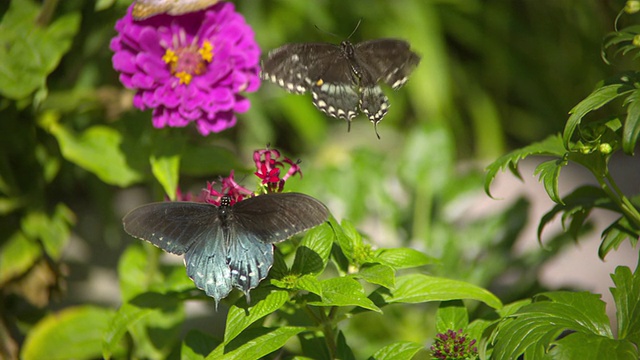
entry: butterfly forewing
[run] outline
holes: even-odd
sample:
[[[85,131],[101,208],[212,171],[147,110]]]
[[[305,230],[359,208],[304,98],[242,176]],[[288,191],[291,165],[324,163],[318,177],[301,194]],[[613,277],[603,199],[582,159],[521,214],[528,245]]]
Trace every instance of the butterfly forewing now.
[[[128,213],[123,219],[124,228],[127,233],[134,237],[148,241],[166,251],[180,255],[184,253],[197,241],[202,237],[212,232],[219,227],[218,208],[210,204],[187,202],[163,202],[161,203],[153,203],[141,206]]]
[[[234,223],[238,232],[254,234],[257,238],[266,243],[275,243],[285,240],[298,233],[318,225],[326,221],[328,217],[328,211],[322,203],[312,197],[298,193],[277,193],[275,194],[268,194],[246,199],[237,203],[232,207],[233,211]]]

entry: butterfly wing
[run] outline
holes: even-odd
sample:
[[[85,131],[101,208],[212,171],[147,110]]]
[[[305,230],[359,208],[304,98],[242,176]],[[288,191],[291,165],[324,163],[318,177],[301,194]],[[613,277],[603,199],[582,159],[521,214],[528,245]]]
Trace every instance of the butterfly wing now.
[[[209,204],[189,202],[163,202],[143,205],[129,212],[123,219],[124,230],[133,237],[145,240],[168,252],[179,255],[184,254],[198,241],[204,241],[219,225],[218,208]]]
[[[167,13],[171,15],[179,15],[204,9],[218,2],[220,0],[179,0],[181,1],[173,0],[136,0],[132,12],[132,16],[137,20],[142,20],[161,13]]]
[[[307,195],[298,193],[270,193],[246,199],[232,206],[232,214],[237,232],[253,234],[256,238],[265,243],[271,244],[283,241],[298,233],[321,224],[328,219],[328,210],[321,202]]]
[[[396,89],[400,88],[407,81],[408,77],[413,70],[420,62],[420,56],[410,50],[410,44],[406,41],[395,39],[378,39],[361,42],[355,45],[355,56],[359,63],[372,75],[376,82],[381,81]]]

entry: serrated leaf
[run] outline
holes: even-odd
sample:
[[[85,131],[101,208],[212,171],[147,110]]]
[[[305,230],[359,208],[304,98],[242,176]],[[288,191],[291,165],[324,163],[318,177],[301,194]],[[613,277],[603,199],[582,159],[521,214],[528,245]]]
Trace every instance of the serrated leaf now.
[[[402,269],[422,266],[424,265],[436,263],[436,259],[425,254],[417,250],[409,248],[383,248],[385,249],[380,249],[375,252],[373,260],[392,267],[396,269]]]
[[[396,278],[396,286],[393,290],[379,289],[374,292],[370,297],[376,300],[376,304],[379,300],[385,303],[417,303],[433,301],[442,301],[464,299],[471,299],[481,301],[491,307],[498,309],[502,307],[502,304],[498,298],[487,290],[466,282],[461,281],[429,276],[421,274],[411,274]]]
[[[574,107],[569,113],[571,114],[565,126],[563,133],[563,143],[565,148],[569,148],[571,139],[575,130],[580,123],[583,117],[588,113],[601,107],[617,98],[628,94],[635,89],[631,84],[626,83],[629,79],[622,78],[616,80],[616,83],[605,85],[597,89]]]
[[[321,282],[322,288],[322,296],[321,301],[309,302],[308,305],[323,306],[357,306],[366,309],[378,312],[382,311],[369,299],[365,295],[361,284],[352,278],[348,277],[339,277],[325,280]]]
[[[395,285],[395,270],[391,267],[387,265],[379,264],[366,264],[361,267],[357,273],[351,275],[356,278],[360,278],[372,284],[379,285],[383,286],[387,288],[393,288]]]
[[[39,322],[29,331],[21,352],[21,359],[84,359],[97,358],[101,356],[102,333],[107,329],[114,314],[113,310],[91,306],[79,306],[68,308],[57,313],[48,315]],[[114,346],[113,353],[121,353],[123,348]]]
[[[73,38],[78,31],[81,19],[78,13],[64,15],[56,19],[49,26],[41,26],[37,20],[40,9],[31,0],[11,1],[10,5],[0,24],[0,78],[0,94],[6,97],[17,100],[23,99],[38,89],[45,89],[47,76],[57,67],[62,57],[71,47]]]
[[[303,327],[295,327],[284,326],[275,328],[253,328],[243,333],[244,334],[235,340],[242,345],[225,354],[224,352],[225,348],[223,343],[219,346],[211,353],[207,356],[206,360],[234,360],[259,359],[268,354],[284,346],[288,339],[307,329]]]
[[[599,257],[604,260],[609,251],[616,249],[626,240],[628,239],[633,247],[637,244],[640,234],[638,230],[633,226],[626,217],[621,217],[614,222],[603,231],[601,237],[602,237],[602,241],[599,247],[598,252]]]
[[[616,304],[618,328],[618,338],[628,340],[636,344],[640,344],[640,277],[637,270],[635,274],[632,274],[630,268],[623,266],[618,266],[611,277],[616,287],[610,289]]]
[[[532,155],[548,155],[562,158],[567,151],[566,150],[562,142],[562,138],[558,135],[552,135],[544,140],[514,151],[501,157],[495,161],[486,168],[487,174],[485,178],[484,187],[486,194],[492,197],[490,190],[491,184],[498,172],[498,171],[508,169],[516,176],[521,179],[518,169],[518,162]]]
[[[500,359],[505,358],[515,358],[524,353],[544,353],[562,332],[569,330],[611,338],[613,338],[605,310],[605,304],[597,295],[585,292],[566,292],[561,291],[543,293],[537,296],[538,301],[522,307],[514,315],[501,323],[495,335],[496,342],[494,347],[493,356]],[[551,301],[543,301],[547,298]]]
[[[372,355],[368,360],[409,360],[413,359],[414,355],[418,352],[425,348],[421,345],[413,342],[407,341],[401,341],[394,343],[390,344],[382,348]]]
[[[203,360],[221,343],[209,335],[197,330],[190,330],[187,334],[182,344],[180,354],[181,360]]]
[[[255,303],[248,307],[240,307],[234,304],[229,310],[227,317],[224,339],[224,344],[227,344],[242,332],[246,328],[256,321],[278,310],[281,306],[285,304],[289,297],[288,292],[283,290],[270,291],[264,298],[254,299]],[[256,293],[254,291],[254,298]]]
[[[640,90],[634,90],[625,101],[628,104],[627,109],[627,114],[623,128],[622,141],[622,145],[624,152],[630,155],[633,155],[640,132]]]
[[[612,339],[605,337],[592,334],[580,333],[579,332],[570,334],[563,338],[553,343],[554,346],[550,349],[546,359],[552,359],[563,360],[567,359],[592,360],[599,360],[603,359],[612,360],[637,360],[640,356],[634,344],[629,341]]]
[[[63,157],[97,176],[103,181],[108,184],[125,187],[141,180],[143,176],[129,167],[127,163],[125,154],[121,151],[122,135],[117,131],[109,127],[100,125],[92,126],[79,135],[74,134],[54,119],[44,121],[48,131],[55,136],[59,144]]]
[[[323,224],[308,231],[300,243],[296,251],[294,262],[291,269],[292,273],[305,275],[308,274],[318,274],[322,272],[327,264],[335,236],[331,227],[327,224]]]
[[[436,314],[436,331],[439,333],[444,333],[449,330],[458,331],[456,330],[466,328],[469,322],[468,312],[462,301],[457,300],[455,301],[447,301],[441,303]]]
[[[542,182],[545,190],[553,202],[562,204],[563,203],[558,190],[558,181],[561,169],[568,164],[564,159],[556,159],[541,163],[535,168],[534,175],[539,175],[539,181]]]
[[[176,192],[178,187],[180,160],[180,155],[164,156],[156,156],[152,155],[149,160],[150,162],[152,172],[155,178],[156,178],[171,201],[176,201]]]

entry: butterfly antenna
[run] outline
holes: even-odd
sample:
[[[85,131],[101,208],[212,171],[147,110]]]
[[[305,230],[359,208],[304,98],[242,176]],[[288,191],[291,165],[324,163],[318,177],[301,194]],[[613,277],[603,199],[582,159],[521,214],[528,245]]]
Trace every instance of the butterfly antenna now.
[[[352,32],[347,38],[348,41],[355,33],[358,29],[361,23],[362,19],[361,17],[358,21],[357,25],[356,26]]]
[[[322,33],[327,34],[335,38],[340,39],[340,37],[339,36],[335,34],[324,30],[320,28],[316,25],[313,26],[318,30],[318,31]]]

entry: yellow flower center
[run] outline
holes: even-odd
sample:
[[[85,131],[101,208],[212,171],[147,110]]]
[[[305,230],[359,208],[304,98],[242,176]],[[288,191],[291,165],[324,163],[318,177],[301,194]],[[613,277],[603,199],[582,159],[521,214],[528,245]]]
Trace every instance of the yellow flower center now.
[[[192,81],[193,77],[202,74],[206,69],[206,64],[212,62],[214,54],[213,46],[209,41],[205,40],[199,48],[194,44],[173,49],[167,48],[162,60],[170,67],[171,74],[175,76],[180,80],[180,84],[188,84]]]

